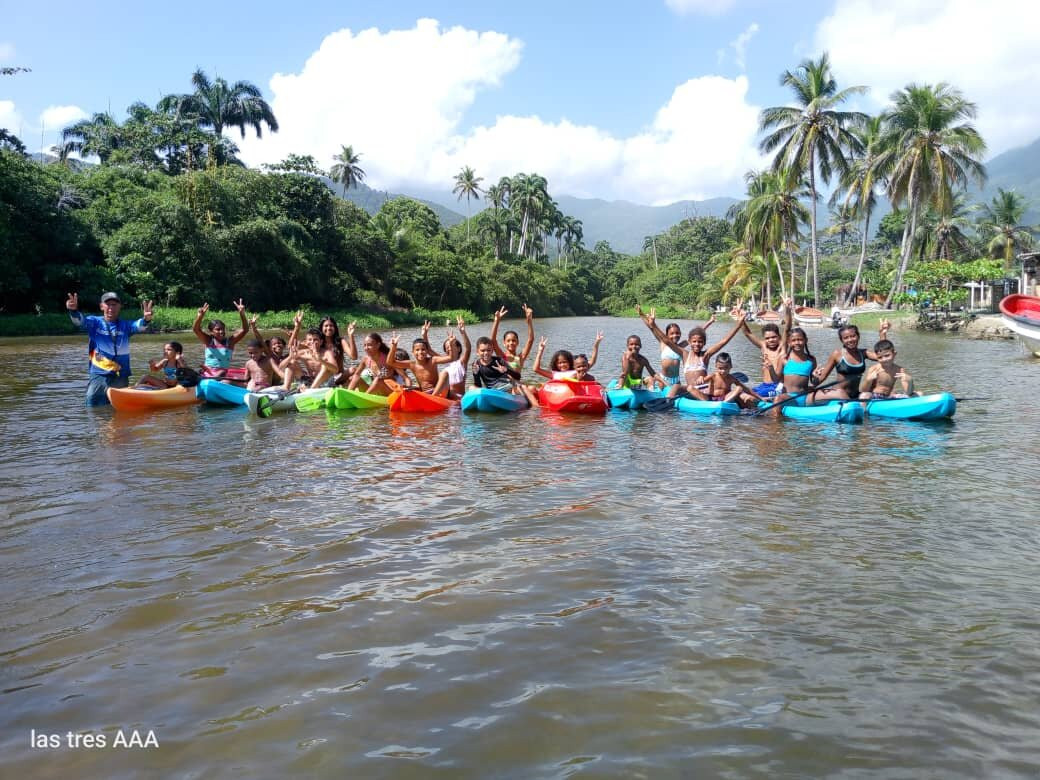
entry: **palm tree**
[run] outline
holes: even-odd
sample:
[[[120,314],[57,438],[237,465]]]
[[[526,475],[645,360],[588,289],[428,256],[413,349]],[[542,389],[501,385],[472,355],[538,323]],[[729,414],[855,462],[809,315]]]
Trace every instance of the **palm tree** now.
[[[271,132],[278,132],[279,126],[270,106],[263,98],[260,89],[248,81],[238,81],[230,85],[221,77],[212,80],[199,68],[192,76],[191,81],[196,91],[190,94],[168,95],[159,100],[158,111],[194,119],[200,127],[210,127],[216,135],[221,135],[225,128],[237,127],[245,139],[247,125],[254,129],[258,138],[262,136],[262,125],[266,125]]]
[[[908,219],[904,231],[899,268],[885,303],[887,308],[900,287],[911,256],[913,240],[919,219],[927,207],[932,206],[941,217],[950,214],[955,187],[965,187],[970,177],[983,184],[987,175],[978,158],[985,152],[986,144],[972,124],[962,121],[976,116],[976,105],[964,99],[960,91],[944,83],[934,85],[910,85],[892,94],[893,108],[883,114],[886,130],[884,144],[891,148],[895,157],[887,191],[894,205],[907,204]]]
[[[964,193],[957,193],[954,198],[949,213],[944,215],[937,215],[932,226],[931,240],[935,247],[934,258],[939,259],[950,260],[954,259],[955,249],[960,255],[969,252],[972,247],[972,243],[966,233],[969,223],[968,214],[975,208],[966,204]]]
[[[96,155],[104,165],[115,150],[122,145],[120,126],[111,115],[107,113],[95,113],[91,119],[83,120],[63,129],[61,137],[62,142],[59,157],[65,160],[72,152],[85,156]]]
[[[782,170],[775,173],[771,171],[749,171],[745,177],[749,198],[735,215],[742,231],[738,234],[748,252],[766,257],[771,255],[776,263],[779,272],[782,295],[786,296],[786,287],[779,261],[778,253],[785,250],[789,258],[790,280],[790,293],[794,296],[795,284],[794,257],[801,226],[809,222],[809,210],[800,200],[809,193],[789,172]]]
[[[467,201],[467,215],[466,236],[468,242],[470,227],[470,202],[471,198],[478,198],[481,190],[479,185],[483,181],[483,177],[477,177],[473,169],[466,165],[455,178],[455,186],[452,191],[453,194],[457,194],[459,200],[465,197]]]
[[[341,183],[343,187],[343,196],[345,199],[347,190],[352,187],[356,187],[365,177],[365,173],[358,164],[360,160],[361,154],[355,153],[351,145],[342,145],[340,153],[333,158],[335,163],[330,170],[330,177],[333,182]]]
[[[812,205],[810,216],[810,243],[813,275],[814,305],[819,306],[816,204],[817,194],[816,173],[824,182],[829,181],[834,171],[843,172],[847,167],[845,149],[858,150],[857,141],[849,130],[850,125],[862,122],[867,117],[859,112],[840,111],[835,108],[852,96],[866,91],[866,87],[858,86],[839,90],[832,74],[828,53],[823,53],[818,60],[804,59],[795,71],[785,71],[781,78],[781,85],[791,87],[798,106],[783,106],[764,109],[760,116],[760,128],[763,132],[773,130],[761,141],[760,148],[767,153],[777,150],[773,162],[773,171],[785,170],[798,181],[807,175]]]
[[[886,182],[893,160],[893,153],[883,143],[884,129],[882,116],[867,118],[862,125],[852,130],[857,139],[859,152],[854,155],[846,172],[842,177],[841,184],[845,190],[844,207],[863,219],[860,254],[854,281],[842,305],[850,306],[860,288],[865,261],[871,214],[876,205],[876,190]],[[839,194],[837,189],[835,197]]]
[[[993,197],[990,203],[982,205],[982,215],[978,228],[983,237],[988,238],[987,249],[991,257],[1003,257],[1005,264],[1005,270],[1010,270],[1014,258],[1019,249],[1029,249],[1035,242],[1029,227],[1020,224],[1027,209],[1026,200],[1014,190],[1009,191],[999,188],[997,195]]]

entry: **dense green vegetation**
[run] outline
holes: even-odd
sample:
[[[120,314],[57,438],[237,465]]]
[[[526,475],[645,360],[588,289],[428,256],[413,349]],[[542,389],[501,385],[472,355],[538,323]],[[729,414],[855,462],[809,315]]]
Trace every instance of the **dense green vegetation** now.
[[[0,309],[5,313],[59,315],[67,291],[81,291],[86,299],[110,288],[132,300],[156,300],[160,327],[177,327],[204,300],[218,307],[240,297],[272,327],[300,305],[379,323],[458,310],[480,318],[504,304],[515,310],[525,301],[541,316],[630,312],[638,302],[680,316],[743,300],[772,305],[787,295],[802,300],[851,302],[859,296],[879,296],[889,302],[958,304],[964,297],[963,281],[995,278],[1013,270],[1016,254],[1034,244],[1034,230],[1021,224],[1029,205],[1016,192],[1002,190],[981,210],[965,205],[963,192],[986,176],[979,159],[986,146],[969,122],[976,108],[950,85],[910,85],[893,95],[893,109],[875,118],[840,108],[860,87],[838,88],[825,55],[784,74],[782,82],[793,90],[794,104],[762,111],[763,151],[776,152],[769,170],[748,172],[746,198],[725,217],[688,218],[647,239],[639,255],[620,254],[603,241],[585,248],[582,222],[563,213],[541,175],[521,172],[488,185],[467,165],[455,176],[453,192],[466,203],[467,220],[447,229],[427,205],[407,198],[386,199],[373,215],[339,197],[365,179],[361,153],[345,143],[330,158],[334,192],[315,158],[295,154],[261,171],[244,168],[228,130],[277,132],[278,122],[256,86],[193,73],[191,93],[164,96],[154,108],[135,102],[121,123],[105,112],[67,127],[50,163],[35,161],[11,132],[0,130],[0,249],[7,271],[0,279]],[[828,230],[818,230],[819,192],[827,183],[835,187]],[[882,196],[894,206],[870,241],[873,210]],[[6,332],[35,332],[53,320],[11,322]],[[488,206],[470,217],[475,198]],[[83,165],[76,156],[98,159],[99,165]]]

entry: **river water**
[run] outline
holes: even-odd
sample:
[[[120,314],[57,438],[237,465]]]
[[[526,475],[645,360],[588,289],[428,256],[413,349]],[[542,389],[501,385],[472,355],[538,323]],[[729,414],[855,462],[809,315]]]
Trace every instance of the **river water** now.
[[[0,674],[0,775],[7,777],[778,777],[1035,777],[1040,771],[1040,547],[1036,506],[1040,453],[1035,397],[1040,367],[1016,342],[988,342],[898,331],[899,357],[923,391],[947,389],[965,397],[953,423],[872,423],[847,428],[762,418],[703,418],[613,411],[604,419],[566,418],[533,410],[512,416],[388,416],[385,411],[284,415],[261,421],[231,409],[193,408],[142,416],[84,409],[85,337],[0,342],[0,427],[6,447],[0,483]],[[587,351],[597,328],[607,333],[596,376],[613,376],[628,333],[640,333],[655,367],[658,353],[638,320],[590,318],[536,322],[552,348]],[[731,344],[736,369],[756,374],[757,353],[742,339]],[[135,367],[160,354],[163,337],[138,337],[134,344]],[[809,346],[821,357],[838,342],[834,330],[813,330]],[[106,748],[69,747],[70,735],[105,736]],[[111,747],[135,733],[159,747]]]

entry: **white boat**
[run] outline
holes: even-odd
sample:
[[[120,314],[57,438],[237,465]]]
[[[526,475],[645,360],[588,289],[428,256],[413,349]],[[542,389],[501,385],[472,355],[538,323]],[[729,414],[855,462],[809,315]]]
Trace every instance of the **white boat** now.
[[[824,320],[824,313],[820,310],[812,307],[804,306],[796,306],[793,310],[793,319],[800,325],[805,325],[818,326],[823,324]]]
[[[1040,357],[1040,297],[1018,294],[1014,294],[1004,298],[999,305],[1004,325],[1018,336],[1034,356]]]

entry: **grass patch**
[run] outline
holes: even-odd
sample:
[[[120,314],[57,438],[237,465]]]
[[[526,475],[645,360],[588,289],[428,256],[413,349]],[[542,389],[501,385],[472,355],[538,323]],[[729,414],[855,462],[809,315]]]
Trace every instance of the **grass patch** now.
[[[887,319],[894,324],[898,321],[914,319],[917,317],[917,312],[906,310],[877,310],[875,311],[863,312],[854,314],[849,317],[850,324],[854,324],[859,327],[862,331],[876,331],[881,319]]]

